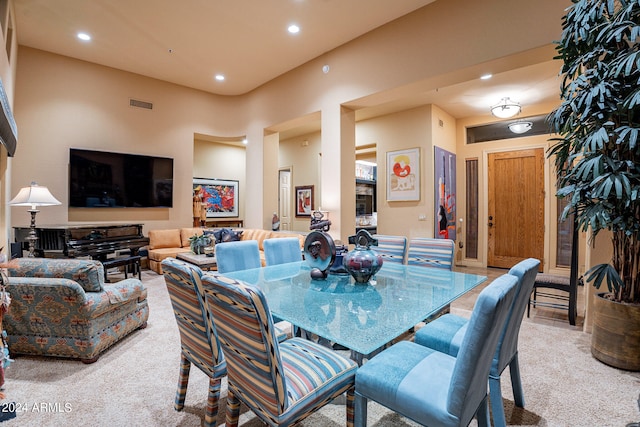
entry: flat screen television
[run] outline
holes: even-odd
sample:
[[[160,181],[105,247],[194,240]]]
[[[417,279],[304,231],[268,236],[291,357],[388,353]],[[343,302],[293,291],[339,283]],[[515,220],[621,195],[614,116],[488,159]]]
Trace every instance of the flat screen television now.
[[[173,159],[162,157],[99,151],[71,148],[69,166],[69,207],[114,208],[135,207],[139,208],[148,207],[173,207]]]

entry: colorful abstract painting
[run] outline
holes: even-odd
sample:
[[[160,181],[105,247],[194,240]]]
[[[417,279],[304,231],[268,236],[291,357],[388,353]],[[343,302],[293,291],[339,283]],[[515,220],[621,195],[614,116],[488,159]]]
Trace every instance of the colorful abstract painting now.
[[[435,196],[435,237],[438,238],[456,240],[456,155],[436,146],[434,153],[434,180],[436,188],[434,192]]]
[[[193,183],[193,193],[194,197],[200,197],[206,208],[206,218],[233,217],[238,217],[238,181],[230,180],[207,179],[201,178],[194,178]]]

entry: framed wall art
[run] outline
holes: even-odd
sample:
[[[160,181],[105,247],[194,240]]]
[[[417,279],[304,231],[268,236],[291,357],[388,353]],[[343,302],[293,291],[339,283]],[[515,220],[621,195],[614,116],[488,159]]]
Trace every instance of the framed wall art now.
[[[386,189],[387,201],[420,201],[420,148],[413,148],[404,150],[386,152]]]
[[[295,216],[298,217],[310,217],[312,212],[314,209],[314,185],[308,186],[295,186],[296,207]]]
[[[210,179],[202,178],[193,178],[193,193],[194,197],[199,196],[205,206],[207,218],[239,217],[238,207],[239,206],[238,199],[239,182],[236,180]]]
[[[434,149],[434,182],[436,187],[434,192],[435,198],[435,238],[456,240],[456,155],[448,151],[436,146]]]

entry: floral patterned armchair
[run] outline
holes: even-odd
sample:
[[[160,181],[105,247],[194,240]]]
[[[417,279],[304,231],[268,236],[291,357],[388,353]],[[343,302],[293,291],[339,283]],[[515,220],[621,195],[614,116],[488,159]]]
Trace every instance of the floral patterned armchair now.
[[[13,261],[7,271],[9,277],[6,289],[13,300],[4,318],[4,327],[8,336],[8,343],[12,354],[24,354],[75,358],[87,363],[94,363],[103,351],[136,329],[145,327],[149,314],[145,288],[138,279],[130,278],[111,284],[105,284],[103,265],[97,261],[72,259],[20,258]]]

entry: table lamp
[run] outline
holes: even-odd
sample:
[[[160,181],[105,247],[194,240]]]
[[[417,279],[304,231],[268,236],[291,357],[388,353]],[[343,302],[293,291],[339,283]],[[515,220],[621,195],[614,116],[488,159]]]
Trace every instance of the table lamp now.
[[[33,181],[29,187],[23,187],[19,192],[8,204],[12,206],[30,206],[29,211],[31,215],[31,220],[29,236],[26,238],[29,242],[29,253],[28,257],[35,257],[35,243],[38,239],[36,231],[36,227],[35,218],[38,211],[37,206],[47,206],[60,205],[61,203],[50,192],[47,187],[41,186],[34,182]]]

